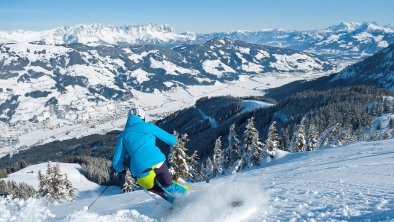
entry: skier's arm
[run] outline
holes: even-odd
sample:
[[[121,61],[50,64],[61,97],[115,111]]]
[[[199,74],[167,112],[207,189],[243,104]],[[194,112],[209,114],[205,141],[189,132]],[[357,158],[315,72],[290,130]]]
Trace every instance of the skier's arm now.
[[[172,146],[176,144],[176,138],[172,135],[168,133],[159,127],[153,124],[149,124],[151,129],[151,133],[156,137],[158,138],[167,144]]]
[[[119,173],[123,171],[124,170],[123,161],[125,154],[125,149],[123,145],[123,137],[121,136],[119,136],[116,146],[113,158],[112,165],[115,171]]]

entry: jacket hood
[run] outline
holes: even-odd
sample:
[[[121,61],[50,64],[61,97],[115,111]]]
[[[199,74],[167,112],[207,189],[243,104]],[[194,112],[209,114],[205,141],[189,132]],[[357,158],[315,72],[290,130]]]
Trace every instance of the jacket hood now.
[[[126,123],[126,127],[124,128],[127,128],[131,126],[136,123],[139,123],[144,122],[141,118],[136,115],[130,115],[128,118]]]

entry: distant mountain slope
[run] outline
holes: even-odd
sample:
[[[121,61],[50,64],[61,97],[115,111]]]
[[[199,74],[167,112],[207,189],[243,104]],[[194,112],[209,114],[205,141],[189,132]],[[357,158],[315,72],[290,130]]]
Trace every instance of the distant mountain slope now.
[[[299,92],[307,90],[321,90],[339,87],[358,85],[365,85],[385,88],[394,92],[394,44],[391,44],[386,48],[363,60],[346,68],[338,73],[316,79],[309,81],[298,81],[287,84],[280,87],[268,90],[268,92],[266,96],[277,99],[282,99],[286,97],[291,96]]]
[[[247,31],[225,32],[210,33],[197,36],[197,40],[201,41],[215,37],[226,37],[254,43],[291,48],[300,50],[313,52],[329,58],[343,60],[358,60],[366,57],[376,52],[394,42],[394,29],[390,27],[379,26],[378,24],[369,22],[361,23],[344,22],[321,30],[301,31],[280,30],[276,29],[259,31]]]
[[[394,91],[394,44],[392,44],[384,49],[378,52],[372,56],[365,59],[355,64],[350,66],[339,73],[335,75],[331,82],[334,82],[338,80],[353,81],[357,81],[362,82],[365,84],[374,84]]]
[[[171,49],[153,45],[139,46],[89,46],[80,44],[58,45],[35,44],[29,43],[0,44],[0,121],[7,122],[29,121],[38,122],[53,118],[72,119],[81,118],[85,120],[114,109],[114,101],[132,101],[134,97],[130,90],[138,90],[143,92],[166,91],[179,87],[195,85],[210,85],[227,80],[237,80],[240,75],[287,72],[295,74],[327,71],[332,69],[333,65],[313,54],[287,49],[259,45],[223,38],[217,38],[203,44],[182,46]]]
[[[196,40],[194,34],[177,34],[174,29],[168,25],[157,25],[153,24],[128,26],[116,26],[95,24],[89,25],[81,24],[83,25],[70,26],[66,26],[44,31],[26,31],[22,30],[14,31],[0,31],[0,43],[40,42],[46,44],[69,44],[76,43],[97,45],[98,44],[166,44],[174,42],[187,42]]]

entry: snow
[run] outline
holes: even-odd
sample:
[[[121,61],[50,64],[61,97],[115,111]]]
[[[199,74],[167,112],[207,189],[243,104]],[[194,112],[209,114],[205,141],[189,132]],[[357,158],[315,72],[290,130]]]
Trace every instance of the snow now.
[[[150,54],[153,54],[159,51],[157,50],[151,50],[149,51],[145,51],[140,54],[132,54],[128,56],[129,59],[136,63],[138,63],[143,60],[143,58]],[[126,50],[126,52],[131,52],[130,48],[129,50]]]
[[[156,196],[143,191],[138,191],[125,194],[114,194],[113,190],[104,193],[90,209],[86,207],[96,198],[91,195],[80,195],[74,202],[49,206],[37,199],[30,199],[26,201],[0,199],[0,221],[150,221],[188,221],[192,222],[209,221],[390,221],[394,220],[394,212],[392,207],[394,203],[394,175],[392,171],[394,164],[393,139],[370,142],[361,142],[341,147],[324,149],[307,152],[290,154],[281,150],[272,161],[264,161],[262,166],[235,174],[213,178],[210,183],[201,182],[189,184],[192,188],[190,195],[179,200],[176,205],[174,213],[168,213],[168,203]],[[60,169],[72,175],[72,183],[81,189],[82,181],[86,180],[78,172],[78,164],[61,164]],[[35,177],[25,174],[30,170],[34,171],[44,168],[46,164],[39,164],[10,175],[10,178],[21,181],[32,182]],[[231,201],[243,200],[244,204],[235,208],[228,206]],[[87,185],[85,192],[89,189],[94,189],[92,193],[98,194],[92,185]]]
[[[288,116],[284,113],[280,111],[276,112],[273,114],[278,118],[283,122],[284,122],[288,120]]]
[[[235,73],[235,70],[225,64],[219,60],[205,60],[202,64],[203,69],[208,73],[215,75],[220,78],[223,74],[228,73]]]
[[[358,34],[353,36],[353,38],[357,39],[358,41],[366,43],[367,42],[371,41],[371,40],[373,37],[370,33],[366,32],[360,32],[362,33],[358,33]]]
[[[200,109],[197,108],[197,110],[200,114],[203,120],[208,120],[210,124],[211,127],[213,128],[217,128],[218,124],[216,120],[214,118],[207,115]]]
[[[150,63],[151,63],[150,67],[154,69],[164,69],[166,72],[166,74],[176,75],[183,74],[188,74],[197,75],[198,73],[198,71],[191,69],[184,68],[176,65],[175,64],[165,60],[161,61],[158,61],[152,58],[150,58]]]
[[[250,52],[250,48],[239,47],[239,51],[244,54],[248,54],[249,56]]]
[[[261,101],[253,100],[243,100],[243,108],[241,112],[242,113],[251,111],[256,109],[265,108],[273,105],[273,104]]]
[[[263,50],[258,50],[258,51],[255,57],[259,60],[263,59],[264,58],[269,57],[270,54],[267,52]]]
[[[295,53],[294,54],[288,55],[273,54],[274,58],[275,57],[276,61],[271,63],[270,67],[274,68],[280,71],[286,71],[305,70],[312,71],[316,69],[317,70],[321,69],[322,65],[318,63],[315,59],[305,54]]]
[[[47,44],[62,44],[79,43],[92,45],[107,44],[130,43],[128,44],[164,43],[174,41],[194,41],[197,37],[192,33],[177,34],[173,28],[168,25],[157,25],[153,24],[129,26],[117,26],[93,24],[91,25],[81,25],[61,27],[49,30],[39,31],[25,31],[21,30],[15,31],[0,31],[0,43],[22,43],[40,41],[44,42]]]
[[[137,69],[131,72],[128,72],[128,76],[129,75],[132,77],[136,78],[136,81],[141,84],[142,83],[151,79],[148,77],[154,74],[151,74],[141,69]]]
[[[130,105],[130,101],[118,102],[107,101],[98,103],[88,101],[87,93],[87,89],[76,85],[76,86],[66,86],[67,94],[58,94],[54,91],[48,96],[54,96],[58,98],[59,104],[59,108],[67,107],[68,112],[64,112],[64,116],[57,117],[56,114],[50,112],[49,108],[44,106],[45,102],[38,99],[26,98],[19,104],[20,112],[15,114],[15,119],[18,120],[35,115],[46,117],[48,110],[51,115],[44,123],[34,124],[29,122],[19,123],[14,126],[2,125],[0,128],[0,136],[2,139],[10,142],[3,145],[0,149],[0,156],[4,156],[22,149],[26,149],[30,146],[47,143],[57,140],[62,140],[80,137],[97,133],[102,134],[114,130],[118,130],[124,127],[127,112],[126,107]],[[180,109],[190,107],[194,105],[195,101],[202,97],[209,96],[215,96],[230,95],[238,97],[249,96],[260,96],[264,95],[264,90],[282,85],[292,81],[303,79],[311,79],[325,75],[327,73],[298,73],[294,74],[284,73],[268,73],[249,76],[243,75],[239,80],[221,83],[218,82],[213,85],[190,86],[184,87],[176,87],[166,92],[156,91],[152,93],[142,92],[135,89],[129,89],[134,97],[132,101],[146,110],[148,117],[148,121],[154,121]],[[21,82],[15,85],[15,90],[26,87],[29,88],[29,85],[23,86]],[[170,87],[175,83],[167,82],[166,85]],[[0,96],[6,96],[6,94],[0,94]],[[44,76],[37,80],[48,77]],[[3,81],[0,80],[0,87]]]
[[[66,173],[69,179],[73,185],[73,187],[77,189],[76,196],[75,200],[83,200],[83,199],[95,197],[102,192],[105,186],[101,186],[95,183],[90,181],[85,177],[81,173],[81,167],[79,164],[61,163],[51,163],[52,165],[59,164],[62,174]],[[35,165],[29,166],[17,172],[11,174],[4,180],[11,180],[19,183],[24,182],[38,190],[39,181],[38,180],[38,171],[45,173],[47,167],[47,163],[42,163]],[[110,187],[105,193],[108,194],[120,193],[120,187]]]

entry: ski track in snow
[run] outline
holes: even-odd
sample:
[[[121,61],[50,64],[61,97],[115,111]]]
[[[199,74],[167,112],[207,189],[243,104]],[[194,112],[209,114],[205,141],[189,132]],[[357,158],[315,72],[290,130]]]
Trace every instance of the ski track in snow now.
[[[394,152],[393,147],[394,139],[381,141],[369,142],[361,142],[337,148],[330,148],[309,152],[290,154],[283,152],[278,152],[278,158],[271,161],[265,160],[261,167],[244,171],[237,174],[216,177],[209,183],[191,183],[192,191],[188,197],[179,200],[173,213],[168,212],[169,204],[165,201],[158,197],[154,198],[143,191],[138,191],[126,194],[113,195],[113,190],[102,197],[87,211],[87,207],[98,195],[80,195],[74,202],[47,207],[40,200],[32,199],[25,201],[11,201],[0,197],[0,221],[150,221],[168,221],[172,222],[185,221],[191,222],[210,221],[361,221],[394,221],[394,174],[392,170],[394,166]],[[76,174],[78,166],[74,164],[65,168],[68,172]],[[234,208],[228,204],[238,200],[244,201],[244,205]],[[16,179],[21,171],[9,176]],[[84,179],[75,175],[69,177],[80,180]],[[38,169],[37,165],[26,168],[27,172],[31,167]]]
[[[217,128],[218,124],[216,120],[212,117],[211,117],[204,113],[201,109],[197,108],[195,109],[200,113],[201,117],[203,120],[207,120],[208,118],[211,127],[213,128]]]

